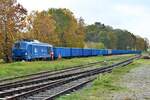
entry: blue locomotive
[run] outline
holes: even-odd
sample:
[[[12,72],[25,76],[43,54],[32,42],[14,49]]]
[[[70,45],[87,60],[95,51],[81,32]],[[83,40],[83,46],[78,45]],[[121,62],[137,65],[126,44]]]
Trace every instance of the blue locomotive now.
[[[14,60],[26,60],[41,59],[50,59],[50,54],[49,56],[50,52],[54,51],[53,50],[53,46],[49,44],[45,43],[42,43],[36,40],[20,40],[22,41],[17,41],[14,45],[12,49],[12,56]]]
[[[53,55],[54,58],[59,58],[60,55],[63,58],[81,57],[95,56],[104,55],[109,55],[126,54],[139,54],[142,52],[138,50],[117,50],[105,49],[101,49],[85,48],[76,48],[60,47],[53,47],[52,45],[45,43],[40,42],[36,40],[22,40],[15,42],[15,43],[12,49],[12,56],[13,60],[25,60],[29,61],[37,59],[51,59]]]

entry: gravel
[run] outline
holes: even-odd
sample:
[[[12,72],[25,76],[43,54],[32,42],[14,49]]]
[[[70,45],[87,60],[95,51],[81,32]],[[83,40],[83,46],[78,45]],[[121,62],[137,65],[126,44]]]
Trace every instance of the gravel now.
[[[120,83],[119,83],[121,87],[123,87],[127,88],[127,91],[123,91],[111,94],[112,100],[150,100],[150,65],[146,64],[144,64],[140,67],[138,67],[130,71],[130,72],[123,76],[123,77]]]
[[[90,78],[88,77],[86,78],[84,78],[76,80],[66,84],[62,85],[58,87],[53,88],[39,93],[32,96],[30,96],[27,98],[22,98],[22,100],[43,100],[45,98],[55,94],[66,89],[76,85],[83,82],[83,81],[90,80],[88,79],[92,78],[91,76]],[[89,87],[87,86],[91,84],[89,84],[85,87]]]

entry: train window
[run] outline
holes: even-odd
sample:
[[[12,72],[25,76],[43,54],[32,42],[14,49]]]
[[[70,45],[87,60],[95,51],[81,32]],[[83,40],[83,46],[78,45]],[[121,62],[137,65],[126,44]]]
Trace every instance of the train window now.
[[[20,48],[20,43],[15,43],[14,47],[16,48]]]
[[[20,45],[21,49],[26,49],[26,43],[21,43],[21,47]]]
[[[18,49],[26,49],[26,43],[15,43],[14,47]]]
[[[44,51],[42,47],[41,51],[43,54]]]
[[[37,53],[38,52],[36,46],[34,49],[34,53]]]
[[[46,47],[43,47],[42,49],[42,53],[45,53],[43,54],[47,53],[47,51]]]

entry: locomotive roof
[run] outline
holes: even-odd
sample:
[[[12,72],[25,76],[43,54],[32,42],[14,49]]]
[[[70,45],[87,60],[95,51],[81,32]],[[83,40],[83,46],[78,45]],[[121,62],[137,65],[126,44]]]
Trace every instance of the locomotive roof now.
[[[47,43],[39,42],[38,40],[30,41],[24,41],[20,40],[22,41],[18,41],[16,42],[21,42],[33,45],[37,45],[44,46],[48,46],[52,47],[53,46]]]

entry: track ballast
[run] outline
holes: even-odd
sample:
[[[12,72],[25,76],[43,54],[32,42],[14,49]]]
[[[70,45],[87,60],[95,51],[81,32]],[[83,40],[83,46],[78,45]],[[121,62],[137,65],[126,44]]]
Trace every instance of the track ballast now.
[[[34,76],[20,81],[14,81],[14,83],[7,83],[7,82],[0,85],[0,98],[6,100],[49,100],[53,99],[62,94],[64,94],[80,88],[81,87],[95,79],[98,74],[106,72],[110,72],[113,68],[126,65],[130,63],[135,59],[139,58],[140,57],[138,54],[137,56],[129,58],[129,59],[110,65],[109,65],[102,67],[90,67],[82,68],[82,70],[77,68],[65,69],[68,71],[63,71],[59,73],[51,74],[48,77],[46,73],[46,76]],[[93,65],[95,64],[99,64],[97,63],[93,63]],[[92,66],[91,64],[88,66]],[[32,77],[36,77],[35,79]]]

